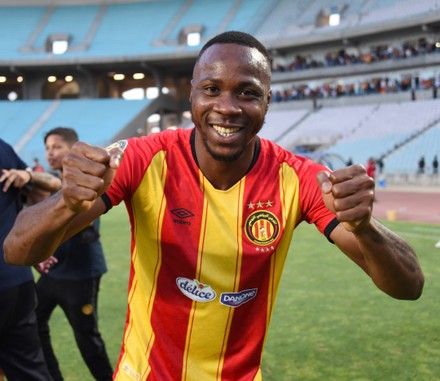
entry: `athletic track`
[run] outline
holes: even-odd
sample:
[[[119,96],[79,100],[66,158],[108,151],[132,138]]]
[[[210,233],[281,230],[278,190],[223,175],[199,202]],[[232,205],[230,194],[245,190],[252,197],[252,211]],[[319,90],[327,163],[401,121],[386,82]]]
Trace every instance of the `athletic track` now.
[[[387,220],[406,221],[440,225],[440,188],[422,189],[420,191],[412,189],[408,190],[402,189],[390,189],[376,188],[376,201],[373,207],[373,216],[379,219]]]

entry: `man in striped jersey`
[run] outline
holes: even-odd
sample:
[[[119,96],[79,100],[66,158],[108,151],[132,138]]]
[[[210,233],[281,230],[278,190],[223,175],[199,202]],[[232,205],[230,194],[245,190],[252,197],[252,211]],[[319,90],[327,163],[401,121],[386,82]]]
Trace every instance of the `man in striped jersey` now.
[[[421,295],[424,279],[414,251],[405,241],[372,218],[374,183],[361,165],[354,165],[332,172],[320,165],[291,153],[257,135],[262,127],[271,97],[271,77],[270,58],[265,48],[250,35],[239,32],[227,32],[213,38],[202,48],[194,68],[191,94],[192,114],[195,127],[190,130],[165,131],[154,135],[121,141],[106,150],[81,143],[76,144],[64,161],[63,192],[23,213],[7,239],[5,257],[9,262],[22,265],[40,262],[64,239],[70,236],[115,205],[124,200],[130,217],[132,241],[127,320],[120,357],[114,375],[114,380],[261,380],[261,362],[263,347],[285,260],[295,228],[303,221],[315,224],[318,230],[367,273],[381,290],[393,297],[401,299],[416,299]]]

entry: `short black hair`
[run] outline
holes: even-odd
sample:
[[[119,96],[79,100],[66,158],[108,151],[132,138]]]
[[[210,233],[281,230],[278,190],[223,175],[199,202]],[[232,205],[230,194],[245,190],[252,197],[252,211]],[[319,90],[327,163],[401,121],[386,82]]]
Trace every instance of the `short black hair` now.
[[[231,43],[246,46],[252,48],[256,48],[267,60],[270,68],[271,64],[271,58],[269,53],[263,44],[250,34],[244,32],[238,31],[227,31],[215,36],[206,42],[204,46],[200,50],[196,63],[198,62],[205,51],[210,47],[215,44],[222,44]]]
[[[61,136],[63,140],[71,144],[75,143],[79,140],[77,132],[72,128],[64,127],[56,127],[46,133],[44,137],[44,143],[46,143],[48,137],[52,135],[57,135]]]

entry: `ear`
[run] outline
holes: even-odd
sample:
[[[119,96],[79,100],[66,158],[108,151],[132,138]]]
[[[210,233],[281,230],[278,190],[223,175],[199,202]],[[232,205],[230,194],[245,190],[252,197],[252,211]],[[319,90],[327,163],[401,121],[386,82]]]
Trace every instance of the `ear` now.
[[[267,101],[266,108],[266,112],[268,111],[272,98],[272,89],[270,89],[267,95]]]
[[[194,83],[192,82],[195,80],[191,79],[190,83],[191,85],[190,90],[189,101],[192,102],[192,95],[193,87]]]

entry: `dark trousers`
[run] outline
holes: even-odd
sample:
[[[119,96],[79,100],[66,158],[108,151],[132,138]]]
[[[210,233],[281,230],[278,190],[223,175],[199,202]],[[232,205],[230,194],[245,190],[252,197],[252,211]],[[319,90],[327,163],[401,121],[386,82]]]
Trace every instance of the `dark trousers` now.
[[[49,319],[57,304],[62,308],[73,330],[77,345],[84,360],[94,378],[99,381],[111,381],[113,371],[109,361],[104,342],[98,329],[97,299],[100,281],[100,277],[81,281],[59,280],[43,274],[37,282],[38,305],[36,312],[38,321],[40,338],[48,367],[54,381],[59,381],[63,379],[58,362],[53,350],[50,336]]]
[[[35,315],[36,299],[35,286],[33,280],[7,290],[0,291],[0,366],[9,381],[48,381],[52,380],[46,365],[43,354],[38,333],[37,321]]]

